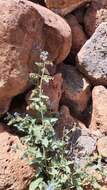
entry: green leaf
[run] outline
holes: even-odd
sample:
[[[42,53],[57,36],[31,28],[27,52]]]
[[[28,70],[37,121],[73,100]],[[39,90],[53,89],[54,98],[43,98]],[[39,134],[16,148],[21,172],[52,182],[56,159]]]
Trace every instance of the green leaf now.
[[[49,143],[48,139],[46,138],[45,138],[42,140],[42,144],[45,145],[43,146],[47,148]]]
[[[33,181],[32,182],[29,187],[29,190],[37,190],[38,186],[39,188],[40,183],[44,182],[43,181],[43,178],[39,178]]]

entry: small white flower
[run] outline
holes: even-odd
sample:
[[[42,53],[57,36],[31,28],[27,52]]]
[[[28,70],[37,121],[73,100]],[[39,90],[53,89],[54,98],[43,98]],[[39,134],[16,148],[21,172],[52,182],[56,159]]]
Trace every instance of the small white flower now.
[[[40,55],[40,59],[44,61],[46,61],[48,57],[48,52],[46,51],[42,51]]]

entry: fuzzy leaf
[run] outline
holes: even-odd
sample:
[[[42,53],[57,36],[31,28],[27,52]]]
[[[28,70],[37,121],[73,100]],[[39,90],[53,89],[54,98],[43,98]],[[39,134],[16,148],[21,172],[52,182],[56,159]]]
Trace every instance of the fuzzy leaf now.
[[[39,178],[35,180],[30,184],[29,190],[37,190],[37,189],[39,185],[43,180],[43,178]]]

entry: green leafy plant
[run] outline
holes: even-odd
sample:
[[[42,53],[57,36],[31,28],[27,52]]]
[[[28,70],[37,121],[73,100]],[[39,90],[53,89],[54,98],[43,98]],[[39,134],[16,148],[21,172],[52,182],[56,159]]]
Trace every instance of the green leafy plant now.
[[[49,98],[44,94],[43,89],[43,84],[48,82],[53,79],[49,74],[47,68],[48,65],[53,64],[47,60],[48,56],[48,52],[42,52],[40,58],[41,58],[41,62],[35,64],[36,69],[36,73],[31,73],[30,76],[32,80],[35,87],[32,91],[32,94],[30,100],[31,102],[27,109],[33,109],[35,112],[35,118],[29,115],[22,116],[16,112],[13,117],[9,115],[9,125],[13,125],[20,131],[24,133],[24,141],[27,145],[27,150],[25,154],[29,159],[29,164],[35,168],[35,175],[29,187],[29,190],[66,190],[75,188],[77,190],[83,190],[84,186],[89,184],[93,181],[94,186],[96,182],[98,190],[98,184],[93,176],[86,173],[86,166],[81,169],[76,169],[74,165],[74,161],[70,154],[69,147],[69,134],[73,131],[66,132],[62,139],[57,139],[55,133],[54,126],[57,120],[53,115],[49,109],[47,105],[49,105]]]

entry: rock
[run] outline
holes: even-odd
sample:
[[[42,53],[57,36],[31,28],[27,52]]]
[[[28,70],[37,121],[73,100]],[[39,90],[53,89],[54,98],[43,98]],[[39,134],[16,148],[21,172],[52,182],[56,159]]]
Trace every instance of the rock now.
[[[63,81],[64,79],[63,86],[63,93],[62,95],[61,104],[64,105],[68,106],[71,111],[73,112],[73,111],[77,114],[84,111],[86,109],[88,101],[90,97],[91,93],[90,89],[90,85],[86,79],[77,71],[75,67],[68,65],[61,64],[63,65],[59,65],[57,71],[58,73],[62,73]]]
[[[93,83],[91,84],[103,85],[107,85],[107,49],[106,51],[107,43],[107,39],[106,41],[107,35],[106,37],[107,29],[107,23],[102,23],[96,30],[94,34],[92,36],[84,45],[79,52],[77,56],[77,66],[82,73]]]
[[[84,136],[86,135],[83,135],[79,137],[78,142],[78,146],[83,149],[83,152],[86,156],[86,154],[90,155],[95,151],[96,147],[96,140],[90,136],[88,135]]]
[[[105,1],[106,0],[96,1],[95,0],[93,1],[92,2],[89,8],[88,8],[84,17],[84,24],[85,30],[87,34],[89,37],[94,33],[96,28],[103,22],[107,22],[107,0]]]
[[[64,135],[66,131],[70,131],[74,126],[77,122],[78,121],[71,116],[69,108],[66,106],[62,106],[59,111],[59,114],[58,121],[55,126],[55,130],[57,137],[62,138]]]
[[[86,6],[83,6],[77,9],[72,12],[73,14],[76,18],[79,24],[83,25],[84,23],[84,17],[86,10]]]
[[[100,138],[97,143],[97,148],[100,155],[106,158],[107,158],[107,136],[103,136],[105,137]]]
[[[50,80],[50,81],[48,84],[44,84],[43,86],[44,94],[49,97],[49,101],[48,105],[50,110],[54,112],[58,112],[59,107],[59,103],[62,95],[62,89],[63,79],[61,74],[55,74],[52,80]]]
[[[71,133],[69,134],[73,134],[72,133],[71,129],[72,130],[74,129],[72,128],[79,127],[81,130],[83,134],[83,131],[86,131],[87,133],[88,130],[84,124],[72,116],[68,107],[64,105],[60,107],[59,113],[58,120],[54,127],[55,129],[55,130],[57,137],[62,138],[65,133],[70,132],[71,130]]]
[[[70,50],[71,46],[71,30],[67,23],[64,20],[64,19],[49,10],[44,7],[35,4],[29,1],[23,0],[12,0],[14,1],[9,0],[5,1],[0,1],[0,7],[2,7],[0,14],[0,111],[1,109],[0,115],[7,111],[8,105],[12,98],[13,97],[22,92],[28,87],[29,76],[29,72],[31,72],[32,66],[32,62],[39,60],[40,54],[42,50],[48,51],[49,55],[49,59],[57,63],[61,62],[66,57]]]
[[[76,55],[78,53],[81,48],[85,43],[87,40],[87,38],[84,32],[82,27],[78,22],[75,16],[74,16],[70,14],[65,17],[65,18],[71,28],[72,32],[72,45],[70,55],[73,55],[71,54]],[[78,33],[78,37],[77,35]]]
[[[43,42],[44,45],[43,50],[46,50],[49,54],[49,58],[56,63],[61,63],[67,56],[70,51],[70,50],[72,43],[72,37],[71,30],[69,26],[65,21],[63,18],[58,15],[57,15],[48,9],[44,7],[37,5],[35,5],[35,7],[39,13],[42,18],[44,23],[42,26],[42,31],[41,31],[43,35],[42,39],[45,41],[45,45]],[[38,27],[40,27],[40,22],[39,25]],[[41,39],[40,37],[40,41],[41,43]],[[36,46],[36,43],[35,44]]]
[[[107,190],[107,186],[104,186],[100,189],[103,190]]]
[[[70,152],[71,150],[71,157],[75,158],[74,159],[74,164],[77,169],[79,168],[81,169],[86,167],[87,163],[87,155],[89,158],[89,155],[93,154],[96,149],[96,138],[93,137],[95,136],[90,135],[90,133],[88,129],[86,128],[80,128],[78,125],[78,128],[77,126],[73,132],[72,132],[70,141],[71,145]]]
[[[66,15],[74,10],[80,6],[81,6],[86,3],[90,2],[92,0],[62,0],[64,1],[60,0],[56,1],[57,0],[45,0],[46,4],[47,7],[58,14],[62,15],[62,16]]]
[[[75,145],[74,153],[78,156],[77,157],[80,155],[82,156],[89,155],[90,155],[95,151],[96,147],[96,142],[97,138],[90,134],[89,128],[88,130],[85,126],[83,127],[81,129],[79,124],[77,128],[74,133],[75,134],[79,133],[77,134],[79,134],[77,140],[72,144],[76,144]],[[78,152],[77,150],[78,148]]]
[[[28,186],[31,181],[33,176],[34,176],[33,170],[28,164],[27,160],[23,159],[22,158],[23,155],[25,151],[25,146],[21,144],[21,143],[18,137],[15,136],[6,131],[6,126],[3,126],[1,123],[0,126],[0,189],[3,190],[23,190],[27,189]]]
[[[0,100],[0,116],[1,116],[5,113],[6,113],[9,108],[9,107],[11,103],[11,98],[5,97],[7,98],[3,97],[5,98],[2,97]]]
[[[103,180],[103,176],[102,176],[100,171],[99,171],[93,167],[92,166],[88,166],[87,168],[87,172],[86,170],[87,174],[88,174],[94,177],[97,181],[98,182],[100,182],[100,184]],[[93,188],[92,190],[94,190]],[[87,188],[87,190],[88,190],[88,189]]]
[[[94,88],[92,92],[93,108],[92,112],[92,116],[90,125],[90,129],[93,131],[99,130],[102,133],[107,133],[107,89],[105,87],[101,86],[98,86],[94,87]]]

